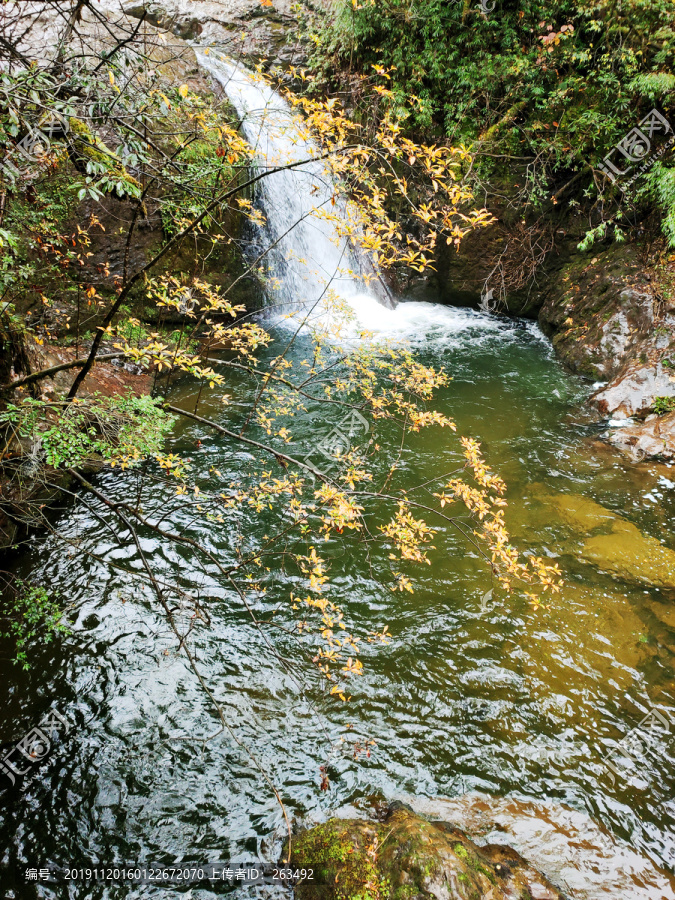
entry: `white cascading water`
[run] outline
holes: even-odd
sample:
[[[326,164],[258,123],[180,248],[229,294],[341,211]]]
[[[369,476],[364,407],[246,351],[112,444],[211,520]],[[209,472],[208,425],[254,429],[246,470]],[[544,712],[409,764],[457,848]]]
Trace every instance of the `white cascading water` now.
[[[265,217],[262,249],[271,248],[265,255],[265,265],[270,285],[270,300],[287,312],[301,308],[315,320],[325,314],[324,300],[329,292],[351,307],[358,329],[390,337],[417,337],[430,332],[455,333],[471,326],[491,329],[497,326],[494,319],[470,311],[424,302],[405,302],[392,309],[382,303],[361,274],[362,267],[347,238],[340,236],[333,223],[317,214],[317,210],[335,211],[330,202],[335,193],[334,185],[322,162],[317,160],[319,149],[306,135],[301,121],[286,102],[262,79],[240,65],[216,54],[197,51],[198,62],[222,87],[241,118],[241,129],[257,157],[261,168],[274,168],[307,159],[307,163],[297,168],[275,172],[257,183],[256,200]]]

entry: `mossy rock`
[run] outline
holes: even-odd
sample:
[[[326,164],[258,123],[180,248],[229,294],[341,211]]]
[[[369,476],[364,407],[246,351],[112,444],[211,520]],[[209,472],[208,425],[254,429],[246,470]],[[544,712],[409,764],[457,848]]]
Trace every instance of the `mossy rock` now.
[[[578,539],[568,550],[601,570],[617,576],[624,580],[645,584],[667,590],[675,589],[675,552],[650,535],[642,532],[630,521],[584,496],[572,493],[553,494],[544,489],[536,488],[537,494],[546,506],[554,511],[556,519],[570,528]],[[584,541],[579,547],[578,538]]]
[[[315,882],[296,885],[297,900],[467,900],[564,900],[563,895],[511,848],[496,845],[480,848],[462,832],[446,823],[428,821],[402,804],[393,804],[384,822],[334,819],[300,833],[292,841],[291,867],[313,869]]]

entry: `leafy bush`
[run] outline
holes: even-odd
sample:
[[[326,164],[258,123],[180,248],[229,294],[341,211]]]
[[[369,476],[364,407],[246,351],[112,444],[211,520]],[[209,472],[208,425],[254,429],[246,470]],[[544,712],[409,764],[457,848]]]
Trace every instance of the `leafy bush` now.
[[[24,670],[29,670],[28,650],[31,642],[38,640],[48,643],[58,634],[70,634],[70,629],[63,622],[61,609],[58,603],[52,599],[45,588],[19,579],[15,579],[8,585],[9,589],[0,595],[0,637],[14,642],[15,648],[14,662],[22,666]]]
[[[55,468],[77,467],[94,460],[103,460],[112,466],[119,465],[123,468],[160,452],[165,434],[171,429],[175,419],[160,408],[161,401],[145,396],[103,398],[96,396],[86,400],[69,403],[42,401],[26,398],[20,406],[10,404],[0,415],[0,423],[6,423],[18,437],[31,443],[31,453],[37,460]]]
[[[607,154],[654,106],[667,117],[674,104],[675,6],[668,0],[526,0],[522,3],[500,2],[487,14],[469,2],[448,4],[447,0],[389,0],[383,3],[364,0],[358,4],[343,2],[338,13],[313,36],[317,47],[313,61],[327,83],[344,89],[354,68],[365,74],[379,73],[392,95],[394,112],[405,115],[408,129],[424,133],[429,139],[469,144],[478,155],[478,177],[512,172],[518,161],[528,170],[524,177],[528,198],[535,206],[550,195],[554,182],[563,184],[578,174],[577,196],[613,188],[597,168]],[[671,244],[675,244],[675,206],[672,171],[664,156],[647,183],[641,183],[635,197],[654,200],[665,213],[665,230]]]

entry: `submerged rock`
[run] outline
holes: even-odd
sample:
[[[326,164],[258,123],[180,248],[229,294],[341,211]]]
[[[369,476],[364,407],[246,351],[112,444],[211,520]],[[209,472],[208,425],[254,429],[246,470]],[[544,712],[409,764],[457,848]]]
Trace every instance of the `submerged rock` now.
[[[640,581],[661,588],[675,588],[675,552],[664,546],[653,537],[643,534],[631,523],[618,519],[613,525],[610,534],[593,536],[585,541],[582,550],[582,556],[602,569],[632,580]]]
[[[431,822],[402,803],[393,803],[384,821],[333,819],[299,834],[292,843],[291,868],[314,868],[315,885],[303,884],[296,887],[297,900],[312,900],[318,896],[326,900],[352,900],[357,897],[386,898],[390,900],[555,900],[564,900],[564,895],[514,850],[498,844],[479,847],[463,832],[444,822]]]
[[[544,494],[541,498],[545,504],[553,508],[562,522],[585,536],[579,552],[581,558],[595,565],[600,569],[630,580],[641,582],[660,588],[675,588],[675,552],[662,544],[654,538],[641,532],[634,524],[590,499],[577,494]]]
[[[675,900],[675,878],[659,869],[648,856],[643,855],[582,812],[549,799],[543,800],[516,796],[496,797],[476,792],[471,792],[452,798],[402,797],[416,812],[432,819],[449,821],[481,843],[504,844],[514,848],[562,889],[565,894],[576,900]],[[663,832],[662,859],[668,856],[668,834]]]

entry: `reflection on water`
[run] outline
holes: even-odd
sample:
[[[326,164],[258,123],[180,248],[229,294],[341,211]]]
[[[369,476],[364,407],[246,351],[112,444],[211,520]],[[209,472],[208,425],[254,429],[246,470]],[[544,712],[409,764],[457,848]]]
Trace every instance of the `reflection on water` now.
[[[663,466],[630,466],[597,442],[578,405],[585,387],[564,373],[534,330],[471,314],[458,330],[425,310],[434,321],[414,328],[424,360],[446,368],[454,379],[434,405],[456,418],[459,433],[474,435],[509,486],[507,519],[519,545],[558,560],[566,576],[567,588],[546,607],[534,610],[523,600],[495,592],[489,604],[482,603],[491,578],[473,548],[448,529],[440,530],[431,566],[418,570],[415,595],[392,593],[382,585],[384,572],[366,566],[352,539],[325,545],[335,598],[361,633],[388,624],[394,640],[387,646],[368,646],[363,654],[365,670],[348,705],[330,704],[314,689],[305,698],[268,650],[235,596],[219,583],[215,571],[150,534],[141,534],[143,551],[159,574],[179,571],[183,588],[208,603],[212,626],[196,631],[191,645],[233,727],[262,762],[295,817],[318,820],[342,805],[368,806],[373,797],[413,796],[423,812],[465,823],[482,811],[475,792],[503,799],[489,803],[489,826],[580,898],[674,897],[673,890],[653,867],[675,868],[672,739],[664,728],[629,744],[631,765],[619,745],[653,709],[672,717],[675,640],[674,592],[604,568],[578,551],[591,533],[555,515],[541,498],[581,494],[673,549],[673,470]],[[7,698],[0,711],[1,743],[16,741],[53,705],[76,726],[44,763],[25,791],[2,794],[2,860],[19,866],[118,861],[274,858],[284,828],[279,806],[253,766],[227,733],[218,734],[214,715],[148,590],[124,572],[141,570],[137,550],[114,536],[83,502],[58,520],[69,547],[38,536],[16,566],[74,603],[74,635],[68,641],[42,649],[29,674],[3,663]],[[174,528],[185,527],[222,560],[230,560],[241,540],[252,546],[265,532],[266,522],[247,517],[223,528],[204,527],[138,472],[101,474],[97,481],[114,498],[140,497],[147,516],[162,510]],[[413,487],[453,470],[460,458],[457,440],[446,432],[412,434],[397,473],[399,486]],[[175,432],[175,449],[188,452],[198,473],[217,467],[224,483],[251,476],[251,457],[196,425]],[[330,748],[348,725],[378,742],[370,759]],[[295,454],[309,451],[327,422],[310,412],[294,424]],[[170,896],[102,885],[70,887],[68,897]],[[256,601],[260,613],[277,605],[295,585],[281,572]],[[328,761],[331,791],[319,791],[319,767]],[[385,446],[396,434],[376,422],[377,441]],[[227,390],[243,403],[250,387],[235,383]],[[238,414],[214,406],[209,413],[225,422]],[[185,383],[176,402],[188,403],[195,390]],[[281,654],[292,649],[281,630],[276,645]],[[310,699],[320,704],[326,723],[318,722]],[[424,798],[455,798],[443,805]],[[39,896],[63,896],[41,887]]]

